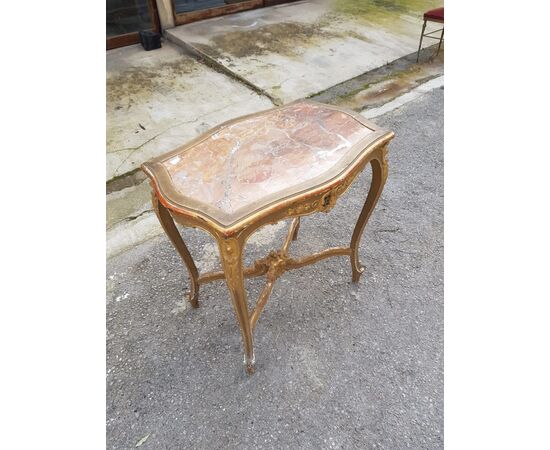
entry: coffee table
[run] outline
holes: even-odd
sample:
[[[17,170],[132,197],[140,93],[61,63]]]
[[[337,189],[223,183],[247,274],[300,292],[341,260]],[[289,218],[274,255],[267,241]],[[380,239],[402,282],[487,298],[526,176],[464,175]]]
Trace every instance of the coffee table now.
[[[346,256],[350,258],[353,282],[357,282],[364,269],[359,262],[358,251],[361,235],[382,191],[388,173],[387,146],[395,134],[371,123],[355,112],[310,101],[299,101],[281,107],[249,115],[226,122],[203,134],[189,143],[143,164],[142,169],[151,179],[153,207],[164,230],[186,265],[190,276],[189,301],[194,308],[198,307],[199,285],[225,278],[242,336],[246,372],[254,373],[253,333],[259,317],[272,291],[275,281],[286,271],[299,268],[333,256]],[[372,168],[371,185],[348,246],[330,248],[308,256],[297,258],[289,256],[290,243],[297,238],[301,217],[319,212],[328,212],[369,162]],[[200,274],[189,251],[176,227],[175,222],[185,226],[200,228],[211,234],[218,244],[223,271]],[[248,239],[259,227],[292,218],[285,241],[279,250],[273,251],[249,267],[243,267],[243,252]],[[253,309],[249,309],[244,279],[266,274],[266,284]]]

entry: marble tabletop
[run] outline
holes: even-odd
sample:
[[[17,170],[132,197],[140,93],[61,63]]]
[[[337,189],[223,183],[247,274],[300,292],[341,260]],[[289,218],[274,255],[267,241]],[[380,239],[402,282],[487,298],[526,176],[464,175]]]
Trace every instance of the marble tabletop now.
[[[378,133],[377,127],[337,108],[307,101],[293,103],[283,107],[246,117],[222,126],[191,144],[158,158],[157,162],[169,176],[170,190],[175,191],[193,207],[201,206],[222,223],[244,215],[274,199],[286,195],[311,183],[333,176],[337,170],[342,170],[343,163],[351,161]]]

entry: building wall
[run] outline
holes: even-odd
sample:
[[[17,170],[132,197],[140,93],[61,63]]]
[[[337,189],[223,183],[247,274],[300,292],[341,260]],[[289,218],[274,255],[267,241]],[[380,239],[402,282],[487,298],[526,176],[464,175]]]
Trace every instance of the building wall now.
[[[171,0],[156,0],[156,2],[160,23],[162,30],[175,27],[172,2]]]

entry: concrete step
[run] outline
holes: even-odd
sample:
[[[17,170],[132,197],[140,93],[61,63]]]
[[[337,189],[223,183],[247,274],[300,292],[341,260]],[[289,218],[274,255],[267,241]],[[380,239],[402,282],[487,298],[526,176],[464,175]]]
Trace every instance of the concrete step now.
[[[125,188],[119,191],[108,194],[106,204],[107,228],[107,257],[113,256],[131,247],[159,234],[162,230],[154,213],[151,208],[151,189],[148,181],[144,181],[137,185]]]
[[[423,22],[422,15],[426,10],[439,6],[438,0],[421,0],[414,2],[405,2],[390,10],[384,2],[362,2],[323,0],[306,0],[299,2],[285,4],[223,16],[179,26],[166,31],[167,39],[202,56],[209,61],[249,86],[273,99],[275,103],[282,104],[311,95],[416,51]],[[425,38],[423,46],[431,45],[433,41]],[[428,31],[432,31],[433,25],[429,24]]]

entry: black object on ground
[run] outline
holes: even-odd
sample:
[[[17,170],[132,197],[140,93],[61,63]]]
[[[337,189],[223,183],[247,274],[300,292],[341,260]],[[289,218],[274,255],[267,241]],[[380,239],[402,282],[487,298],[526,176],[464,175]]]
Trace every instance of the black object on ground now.
[[[160,33],[155,32],[151,31],[140,31],[139,34],[141,43],[144,49],[147,51],[156,49],[161,48],[161,37]]]

